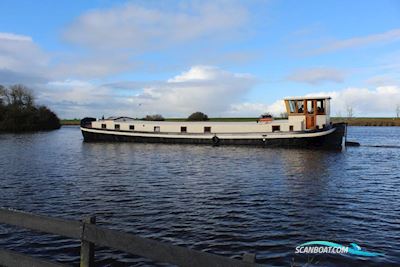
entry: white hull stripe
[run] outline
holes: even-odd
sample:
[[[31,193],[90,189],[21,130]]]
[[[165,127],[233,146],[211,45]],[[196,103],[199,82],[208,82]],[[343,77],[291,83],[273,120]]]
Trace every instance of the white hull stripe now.
[[[117,131],[111,130],[105,130],[90,128],[82,128],[81,126],[81,130],[86,132],[103,134],[114,135],[128,136],[137,137],[144,137],[167,138],[194,139],[210,139],[216,135],[219,139],[272,139],[295,138],[310,138],[327,135],[335,131],[337,128],[333,128],[326,131],[321,132],[305,133],[264,133],[266,134],[258,133],[230,134],[231,133],[207,134],[176,134],[170,133],[166,134],[160,133],[152,133]]]

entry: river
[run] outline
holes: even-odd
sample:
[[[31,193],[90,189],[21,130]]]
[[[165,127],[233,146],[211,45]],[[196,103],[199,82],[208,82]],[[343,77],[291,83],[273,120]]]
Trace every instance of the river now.
[[[351,147],[342,152],[284,149],[268,149],[249,147],[221,147],[182,145],[119,143],[84,143],[78,127],[63,127],[59,130],[30,134],[0,134],[0,206],[69,219],[79,219],[95,214],[99,225],[182,246],[236,258],[246,252],[257,253],[257,262],[274,266],[341,266],[394,266],[400,264],[400,127],[349,127],[348,139],[360,142],[362,147]],[[74,265],[79,262],[79,242],[63,238],[31,232],[22,229],[0,225],[0,247]],[[318,255],[314,257],[295,253],[295,246],[311,240],[324,240],[346,245],[357,243],[364,250],[383,253],[380,257],[363,257],[348,255]],[[97,266],[151,266],[156,264],[131,255],[105,248],[98,248],[96,252]]]

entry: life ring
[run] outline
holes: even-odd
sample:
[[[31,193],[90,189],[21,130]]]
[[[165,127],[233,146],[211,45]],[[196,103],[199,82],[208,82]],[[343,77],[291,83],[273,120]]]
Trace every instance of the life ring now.
[[[218,146],[220,142],[220,140],[217,136],[213,136],[212,138],[213,146]]]

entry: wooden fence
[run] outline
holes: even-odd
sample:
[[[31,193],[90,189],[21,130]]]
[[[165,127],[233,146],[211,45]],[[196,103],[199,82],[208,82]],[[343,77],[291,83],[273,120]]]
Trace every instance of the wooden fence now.
[[[47,217],[9,209],[0,208],[0,223],[21,227],[40,232],[53,234],[71,238],[81,240],[80,266],[85,267],[90,267],[94,266],[94,246],[97,245],[112,248],[139,256],[158,262],[168,263],[179,266],[197,267],[204,266],[216,266],[220,267],[231,266],[245,267],[254,266],[262,266],[255,263],[255,254],[245,254],[242,261],[208,253],[194,250],[141,237],[120,231],[112,230],[96,226],[94,216],[81,221],[74,221]],[[0,249],[0,266],[16,266],[20,267],[31,266],[43,266],[45,267],[62,266],[66,265],[41,260],[22,254]]]

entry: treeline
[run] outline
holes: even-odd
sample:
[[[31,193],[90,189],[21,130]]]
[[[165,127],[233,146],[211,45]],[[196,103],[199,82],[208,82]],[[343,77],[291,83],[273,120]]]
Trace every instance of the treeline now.
[[[33,93],[26,87],[22,85],[14,85],[7,87],[0,85],[0,132],[23,132],[32,131],[51,130],[60,128],[60,121],[56,114],[46,107],[44,106],[39,106],[35,105]]]
[[[194,112],[185,120],[190,121],[208,121],[209,119],[207,115],[201,112]],[[151,121],[164,121],[165,119],[162,115],[158,114],[154,114],[156,115],[148,115],[143,118],[142,119],[142,120]]]

